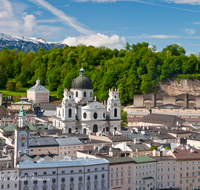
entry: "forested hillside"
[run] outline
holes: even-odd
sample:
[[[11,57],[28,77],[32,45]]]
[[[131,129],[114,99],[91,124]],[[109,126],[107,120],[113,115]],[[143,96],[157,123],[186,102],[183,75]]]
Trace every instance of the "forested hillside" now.
[[[194,78],[198,79],[200,76],[200,58],[192,54],[189,56],[185,56],[185,49],[175,44],[167,46],[162,52],[156,53],[155,48],[151,49],[148,48],[148,43],[142,42],[132,46],[127,43],[125,49],[118,50],[116,49],[112,50],[108,48],[102,47],[96,48],[92,46],[86,46],[82,45],[74,46],[57,49],[57,48],[46,51],[43,48],[39,49],[38,53],[33,52],[25,53],[21,51],[4,49],[0,53],[0,89],[5,88],[8,78],[13,78],[21,83],[23,87],[34,85],[37,78],[41,80],[41,85],[48,85],[50,90],[57,90],[59,98],[62,98],[63,90],[65,88],[70,89],[72,79],[78,76],[79,70],[82,66],[85,70],[86,76],[91,79],[93,84],[94,94],[101,101],[102,101],[108,98],[108,88],[119,88],[120,96],[122,103],[132,100],[134,94],[150,93],[156,90],[157,84],[158,81],[162,81],[167,78],[175,77],[182,78]]]

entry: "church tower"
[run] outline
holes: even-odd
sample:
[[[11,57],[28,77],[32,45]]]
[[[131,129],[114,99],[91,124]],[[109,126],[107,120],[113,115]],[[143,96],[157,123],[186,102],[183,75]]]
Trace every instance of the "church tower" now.
[[[109,97],[107,101],[107,110],[110,120],[120,120],[121,118],[121,103],[119,97],[119,93],[117,89],[113,90],[113,89],[110,90],[109,88]]]
[[[73,92],[71,91],[66,90],[68,89],[64,89],[64,97],[62,101],[62,114],[61,118],[64,122],[65,121],[75,120],[75,108],[76,108],[74,99],[73,94]]]
[[[15,167],[17,163],[17,159],[21,157],[24,154],[29,154],[29,130],[28,126],[25,125],[25,121],[26,117],[23,107],[23,101],[22,104],[20,111],[18,115],[18,125],[15,126],[15,150],[14,161]]]

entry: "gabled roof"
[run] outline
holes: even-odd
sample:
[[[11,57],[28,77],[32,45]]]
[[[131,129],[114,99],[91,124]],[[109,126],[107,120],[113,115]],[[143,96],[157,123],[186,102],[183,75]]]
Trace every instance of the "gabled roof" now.
[[[83,144],[78,138],[74,137],[66,137],[64,138],[55,138],[55,139],[60,146],[77,145]]]
[[[131,150],[135,152],[137,147],[138,151],[150,151],[151,149],[145,144],[140,144],[128,143],[127,145]]]
[[[48,90],[40,84],[35,84],[34,86],[27,90],[28,91],[48,91],[49,93],[49,90]]]
[[[177,122],[181,124],[185,122],[186,121],[178,117],[173,115],[163,114],[149,114],[147,115],[140,120],[140,122],[149,123],[159,124],[163,124],[169,126],[176,126]]]
[[[58,144],[56,140],[52,137],[33,137],[29,139],[29,147],[34,147],[49,146],[58,146]]]

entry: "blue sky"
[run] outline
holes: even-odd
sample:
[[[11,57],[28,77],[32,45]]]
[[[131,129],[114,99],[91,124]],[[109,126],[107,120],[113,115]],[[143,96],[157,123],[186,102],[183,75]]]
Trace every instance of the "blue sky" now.
[[[98,46],[106,46],[112,48],[125,48],[125,41],[132,45],[141,42],[147,42],[151,45],[156,45],[158,51],[162,51],[165,46],[175,43],[184,47],[188,55],[192,53],[197,54],[200,50],[200,0],[126,0],[128,1],[120,0],[55,0],[0,0],[0,33],[2,33],[19,36],[36,37],[41,37],[47,41],[63,43],[70,45],[84,44]]]

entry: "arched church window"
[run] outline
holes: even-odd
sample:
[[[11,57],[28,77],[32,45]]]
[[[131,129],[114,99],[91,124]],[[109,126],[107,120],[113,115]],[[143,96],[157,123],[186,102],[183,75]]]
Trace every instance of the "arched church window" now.
[[[78,91],[76,91],[76,97],[78,97]]]
[[[86,97],[86,91],[84,91],[84,97]]]
[[[92,92],[90,92],[90,97],[92,97]]]
[[[69,128],[68,131],[68,133],[71,133],[71,128]]]
[[[69,114],[68,113],[70,119],[72,116],[72,110],[70,109],[68,110]]]
[[[117,109],[115,107],[114,112],[114,117],[117,117]]]
[[[93,133],[99,132],[98,131],[98,126],[95,124],[93,127]]]
[[[93,116],[95,120],[96,118],[97,120],[97,116],[98,116],[96,112],[95,112]]]
[[[105,113],[103,113],[103,118],[105,118]]]
[[[84,113],[83,114],[84,119],[86,119],[87,115],[88,114]]]
[[[85,127],[83,130],[83,134],[87,134],[87,129]]]

